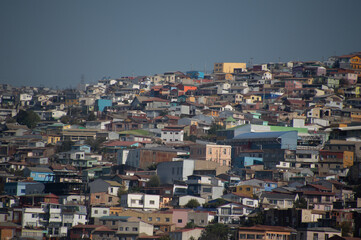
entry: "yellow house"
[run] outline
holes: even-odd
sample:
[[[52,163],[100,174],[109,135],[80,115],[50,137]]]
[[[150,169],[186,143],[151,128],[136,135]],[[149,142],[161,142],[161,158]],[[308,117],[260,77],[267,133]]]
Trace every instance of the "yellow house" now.
[[[75,105],[79,105],[79,99],[66,99],[65,101],[65,105],[68,106]]]
[[[154,226],[154,227],[164,232],[168,232],[176,230],[175,229],[175,224],[172,222],[173,214],[171,211],[162,211],[164,212],[157,211],[153,212],[153,211],[146,212],[148,211],[144,211],[124,210],[126,211],[116,212],[116,216],[125,216],[136,217],[141,220],[149,224],[155,225]],[[110,214],[112,214],[112,210],[110,210]]]
[[[359,56],[355,56],[351,58],[350,59],[350,65],[352,69],[361,69],[361,57]]]
[[[260,102],[262,101],[262,97],[257,95],[250,95],[246,96],[246,94],[244,97],[244,101],[247,103],[251,103]]]
[[[354,160],[354,152],[350,151],[344,151],[343,158],[343,165],[345,168],[353,166]]]
[[[253,196],[256,192],[257,188],[253,186],[249,185],[243,185],[239,186],[236,186],[235,191],[237,193],[245,195],[250,197],[254,197]]]
[[[196,100],[194,96],[189,96],[186,101],[194,103],[195,101],[196,103]]]
[[[246,67],[246,63],[228,63],[225,62],[221,63],[215,63],[214,66],[214,73],[234,73],[234,69],[245,69]]]
[[[47,135],[47,144],[55,144],[59,141],[61,140],[61,136],[55,135]]]

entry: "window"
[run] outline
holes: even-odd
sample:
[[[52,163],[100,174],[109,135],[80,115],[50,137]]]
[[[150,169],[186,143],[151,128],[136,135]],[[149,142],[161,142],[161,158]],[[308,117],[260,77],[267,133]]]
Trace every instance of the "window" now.
[[[313,236],[313,240],[318,240],[318,233],[314,233]]]
[[[125,231],[129,231],[129,227],[127,227],[126,226]]]
[[[112,225],[115,225],[115,221],[112,221]]]
[[[255,235],[253,234],[247,234],[247,239],[255,239]]]
[[[105,210],[103,210],[103,214],[107,214],[107,211]]]
[[[239,234],[239,239],[246,239],[246,234]]]
[[[94,214],[98,214],[98,210],[96,210],[95,209]]]
[[[325,234],[325,240],[328,240],[329,238],[329,234]]]
[[[178,221],[178,223],[182,223],[182,219],[178,219],[177,223]]]
[[[94,196],[97,198],[95,199],[100,199],[100,196],[98,195]]]
[[[148,221],[152,221],[152,217],[148,217]]]
[[[154,205],[155,203],[155,201],[154,200],[150,200],[149,203],[150,205]]]
[[[256,239],[263,239],[263,235],[256,235]]]
[[[159,216],[158,218],[157,216],[156,221],[159,222],[160,220]]]
[[[133,231],[138,231],[138,228],[137,227],[133,227],[132,230]]]
[[[166,222],[170,222],[170,218],[166,218],[165,220]]]
[[[123,227],[119,227],[119,231],[123,231]]]
[[[112,202],[112,197],[109,197],[108,200],[108,202]]]

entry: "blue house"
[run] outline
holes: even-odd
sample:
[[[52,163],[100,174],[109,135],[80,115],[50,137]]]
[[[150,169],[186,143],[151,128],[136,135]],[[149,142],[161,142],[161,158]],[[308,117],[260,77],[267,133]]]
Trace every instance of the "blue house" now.
[[[266,181],[264,187],[265,187],[265,191],[271,191],[276,188],[278,187],[278,186],[277,182]]]
[[[204,72],[196,71],[189,71],[185,73],[187,74],[186,75],[193,79],[204,79]]]
[[[9,195],[20,196],[31,194],[39,193],[43,193],[45,186],[44,188],[44,184],[36,182],[6,182],[4,188],[5,193]]]
[[[77,145],[73,145],[71,148],[72,151],[81,151],[86,153],[90,153],[91,151],[91,147],[89,145],[75,144]]]
[[[112,100],[106,99],[97,99],[95,103],[96,110],[102,112],[104,111],[105,107],[111,107],[112,105]]]
[[[234,159],[233,166],[239,168],[244,168],[248,166],[257,165],[263,165],[263,158],[259,157],[247,156],[239,156]]]
[[[41,182],[54,182],[54,174],[49,168],[43,167],[28,167],[24,169],[24,176],[32,178],[34,181]]]

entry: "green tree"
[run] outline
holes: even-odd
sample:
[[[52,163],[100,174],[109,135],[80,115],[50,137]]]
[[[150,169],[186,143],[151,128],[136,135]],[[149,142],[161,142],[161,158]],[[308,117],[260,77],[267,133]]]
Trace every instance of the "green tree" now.
[[[65,115],[60,118],[60,122],[64,124],[69,124],[71,119],[68,115]]]
[[[63,152],[70,151],[72,147],[75,143],[69,140],[67,140],[63,141],[57,148],[58,153],[59,152]]]
[[[212,224],[208,225],[202,233],[200,238],[198,239],[203,240],[228,240],[230,231],[229,227],[226,225],[218,223],[214,224]]]
[[[190,199],[185,206],[187,208],[196,208],[200,206],[200,203],[195,199]]]
[[[227,201],[221,198],[219,198],[214,201],[210,203],[207,203],[203,204],[203,207],[206,208],[215,208],[219,207],[219,206],[227,203]]]
[[[351,233],[352,229],[351,223],[349,222],[344,221],[344,223],[343,221],[340,225],[341,229],[341,233],[343,237],[349,237]]]
[[[25,125],[29,128],[31,129],[35,128],[37,124],[40,120],[40,118],[35,112],[31,110],[27,111],[20,110],[16,117],[16,121],[20,124]]]
[[[124,184],[122,184],[120,188],[118,190],[117,195],[119,199],[119,204],[121,200],[121,196],[128,193]]]
[[[215,135],[217,130],[225,129],[224,128],[224,127],[218,124],[214,123],[212,123],[212,124],[209,130],[208,129],[208,134],[211,135]]]
[[[302,197],[298,199],[294,202],[294,208],[308,209],[307,208],[307,204],[308,206],[306,199]]]
[[[152,164],[147,167],[147,169],[150,171],[158,169],[157,168],[157,164],[156,163],[152,163]]]
[[[195,222],[188,222],[184,228],[189,229],[193,229],[197,226],[193,223]]]
[[[153,175],[155,176],[152,176],[148,182],[146,184],[147,187],[159,187],[160,185],[160,180],[158,176],[157,175]]]
[[[97,120],[97,118],[93,112],[92,112],[88,115],[87,120],[88,121],[93,121]]]
[[[99,152],[101,148],[101,144],[107,140],[104,138],[97,138],[95,139],[87,139],[85,142],[86,144],[90,146],[93,152]]]
[[[159,240],[171,240],[170,236],[168,235],[164,235],[160,237]]]

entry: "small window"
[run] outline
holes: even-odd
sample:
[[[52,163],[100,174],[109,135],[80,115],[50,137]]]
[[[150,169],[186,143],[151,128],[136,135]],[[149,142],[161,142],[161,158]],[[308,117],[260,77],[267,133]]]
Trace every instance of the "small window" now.
[[[182,219],[178,219],[178,223],[182,223]]]

